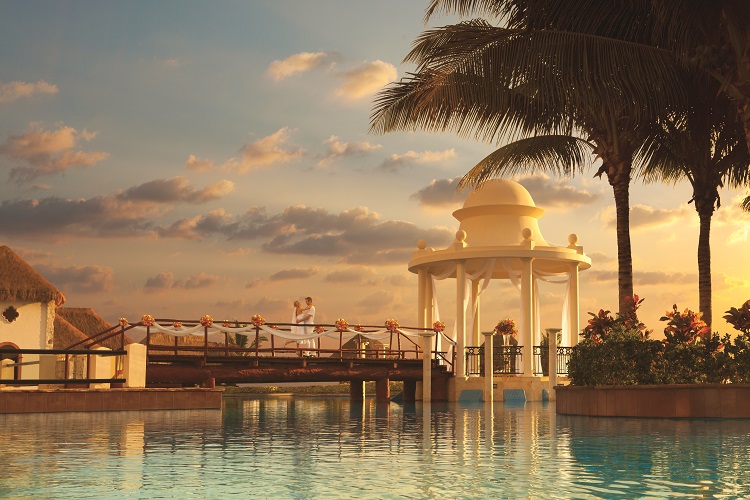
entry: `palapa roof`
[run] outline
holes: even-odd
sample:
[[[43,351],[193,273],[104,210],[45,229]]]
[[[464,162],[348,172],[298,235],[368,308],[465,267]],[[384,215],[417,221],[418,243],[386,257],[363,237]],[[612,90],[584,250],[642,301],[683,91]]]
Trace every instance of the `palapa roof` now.
[[[74,326],[58,313],[55,317],[54,326],[53,349],[66,349],[72,345],[84,341],[88,338],[84,333]],[[82,345],[77,348],[84,348],[84,346]],[[98,345],[92,346],[93,347],[97,347]]]
[[[63,318],[82,333],[86,338],[90,338],[106,330],[113,328],[111,324],[102,318],[91,308],[81,308],[61,307],[57,309],[57,314]],[[116,350],[121,348],[121,343],[119,335],[97,343],[101,346]],[[124,341],[126,346],[134,342],[126,334]],[[77,348],[84,348],[84,346],[80,346]],[[76,342],[72,342],[67,347]],[[57,330],[54,334],[57,335]]]
[[[47,280],[7,246],[3,245],[0,248],[0,300],[7,301],[40,302],[46,303],[53,302],[58,306],[62,305],[65,301],[65,296]]]

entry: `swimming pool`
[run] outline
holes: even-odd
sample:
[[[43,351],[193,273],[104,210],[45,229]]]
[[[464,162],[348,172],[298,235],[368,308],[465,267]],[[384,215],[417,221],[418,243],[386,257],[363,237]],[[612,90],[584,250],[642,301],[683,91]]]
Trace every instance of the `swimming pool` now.
[[[551,406],[531,402],[520,406],[453,404],[379,405],[371,398],[357,405],[342,397],[259,396],[244,398],[225,398],[223,411],[206,410],[0,415],[0,496],[16,498],[388,498],[664,498],[687,497],[739,498],[750,495],[750,422],[742,420],[674,420],[557,416]]]

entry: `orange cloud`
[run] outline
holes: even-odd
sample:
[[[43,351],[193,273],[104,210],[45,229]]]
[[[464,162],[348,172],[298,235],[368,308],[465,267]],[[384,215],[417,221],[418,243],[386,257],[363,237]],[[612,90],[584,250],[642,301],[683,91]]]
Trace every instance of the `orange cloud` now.
[[[313,53],[309,52],[304,52],[292,55],[282,60],[275,60],[269,65],[268,72],[269,76],[275,81],[280,81],[289,77],[309,71],[325,64],[335,58],[336,53],[318,52]]]
[[[392,81],[396,79],[398,75],[396,68],[392,64],[379,60],[374,61],[365,61],[359,67],[337,74],[345,81],[336,89],[335,94],[348,100],[357,100],[370,96]]]
[[[0,103],[11,102],[23,98],[30,97],[36,94],[56,94],[59,90],[57,86],[41,80],[35,83],[30,83],[18,81],[14,81],[7,83],[0,83]]]

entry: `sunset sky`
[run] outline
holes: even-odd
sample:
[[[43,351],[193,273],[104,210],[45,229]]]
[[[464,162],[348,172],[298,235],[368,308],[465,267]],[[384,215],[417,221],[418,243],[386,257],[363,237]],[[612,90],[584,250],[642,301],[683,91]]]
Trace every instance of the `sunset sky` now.
[[[351,323],[381,324],[387,318],[397,318],[402,325],[416,325],[416,278],[406,268],[419,238],[438,249],[449,245],[459,225],[451,214],[468,194],[455,192],[455,182],[494,147],[448,134],[406,133],[368,134],[373,95],[414,68],[401,62],[422,29],[426,0],[375,1],[289,0],[200,2],[192,1],[3,1],[0,6],[0,242],[9,246],[67,295],[66,307],[91,307],[111,323],[123,316],[135,321],[148,312],[156,317],[246,319],[257,313],[274,322],[289,321],[292,300],[313,295],[321,323],[343,317]],[[645,298],[640,318],[657,333],[664,329],[659,317],[674,304],[697,310],[697,219],[688,184],[645,186],[636,179],[631,188],[631,229],[636,293]],[[592,310],[617,309],[617,276],[613,197],[609,183],[592,177],[594,170],[572,180],[537,175],[518,179],[546,212],[539,223],[547,242],[563,245],[569,233],[576,233],[594,265],[581,274],[581,327]],[[712,233],[715,328],[721,333],[731,330],[721,318],[724,311],[750,298],[750,216],[736,206],[747,191],[724,190]],[[482,329],[489,330],[503,317],[519,318],[518,294],[508,282],[492,283],[482,303]],[[559,327],[563,287],[542,284],[542,327]],[[455,316],[454,282],[439,284],[440,309],[447,323]],[[451,24],[455,19],[435,18],[430,25]]]

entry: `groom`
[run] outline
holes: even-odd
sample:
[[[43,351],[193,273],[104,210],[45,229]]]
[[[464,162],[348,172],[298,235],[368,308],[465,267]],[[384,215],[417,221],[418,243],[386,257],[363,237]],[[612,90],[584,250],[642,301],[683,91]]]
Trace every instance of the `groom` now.
[[[315,308],[312,297],[309,296],[305,298],[307,308],[303,310],[304,313],[300,321],[300,323],[307,325],[314,325],[315,312]],[[305,326],[305,334],[310,334],[314,332],[312,326]],[[313,349],[317,348],[316,347],[316,340],[311,338],[310,342]]]

